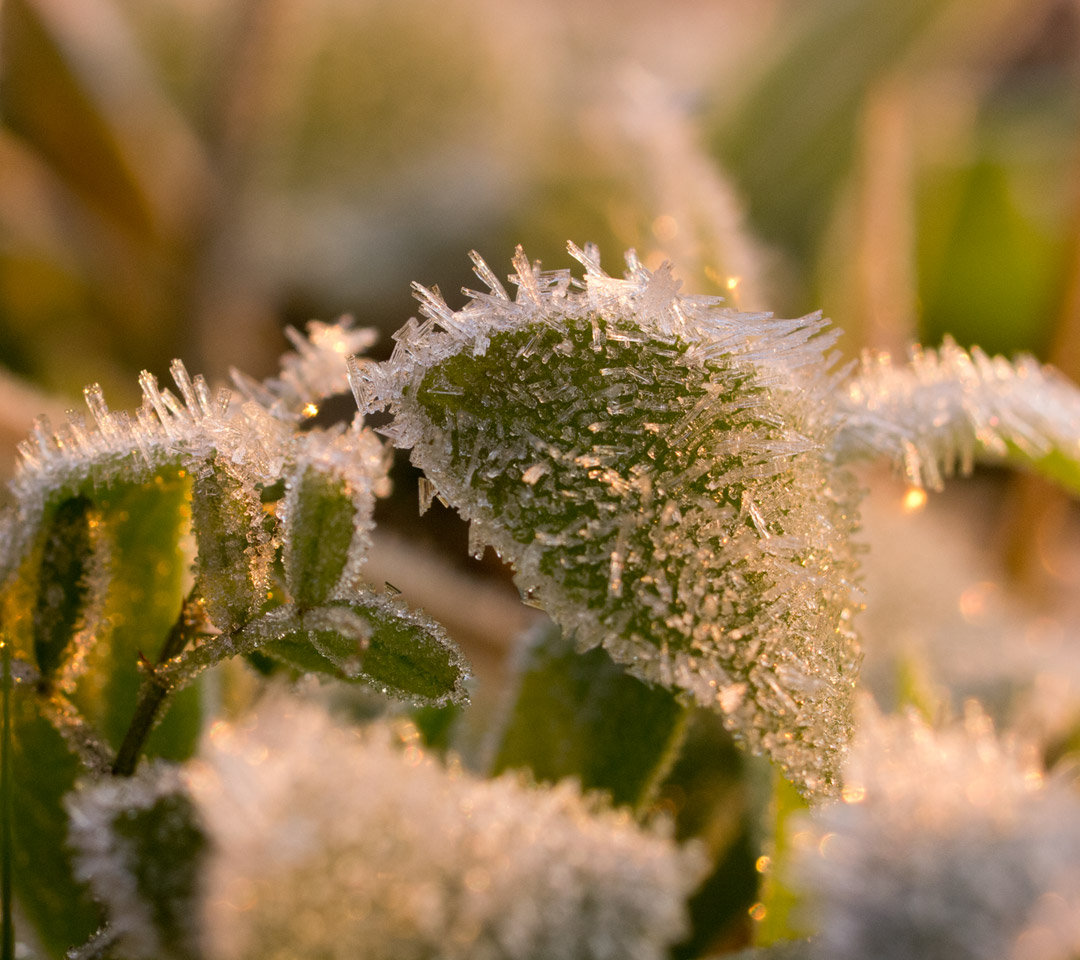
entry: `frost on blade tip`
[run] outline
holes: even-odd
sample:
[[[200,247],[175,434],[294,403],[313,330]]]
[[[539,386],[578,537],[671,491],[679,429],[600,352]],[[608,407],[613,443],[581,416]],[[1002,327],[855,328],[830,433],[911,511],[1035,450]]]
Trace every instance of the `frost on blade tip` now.
[[[478,781],[454,764],[448,769],[419,746],[414,728],[395,732],[382,725],[362,731],[334,726],[320,709],[279,700],[237,726],[218,729],[188,778],[215,846],[202,907],[210,955],[221,960],[274,960],[303,957],[379,960],[496,960],[660,960],[686,932],[685,900],[702,877],[703,859],[695,848],[677,848],[665,821],[643,829],[628,815],[584,798],[570,781],[553,788],[529,789],[512,777]]]
[[[808,793],[832,789],[850,728],[850,698],[859,655],[849,627],[851,575],[849,481],[828,463],[826,350],[835,339],[819,316],[787,321],[729,311],[714,299],[681,297],[668,267],[651,274],[630,254],[626,279],[611,278],[600,270],[597,250],[571,250],[587,269],[584,281],[571,281],[569,271],[542,272],[517,251],[514,301],[495,290],[454,313],[431,292],[422,294],[424,319],[401,330],[388,364],[354,363],[351,382],[363,410],[390,406],[396,417],[386,432],[472,524],[471,544],[490,544],[516,567],[518,585],[586,648],[600,644],[641,678],[683,690],[724,713],[730,729],[754,749],[767,751]]]
[[[839,395],[835,447],[843,459],[883,456],[892,459],[911,482],[937,490],[956,469],[969,474],[976,458],[988,456],[999,459],[1013,453],[1041,467],[1080,493],[1080,390],[1059,373],[1027,356],[1011,362],[1001,357],[990,357],[977,348],[967,351],[948,338],[938,350],[914,347],[909,364],[897,366],[888,354],[865,355],[859,372]]]
[[[1080,949],[1080,802],[1067,782],[1047,781],[1032,757],[996,738],[987,718],[972,706],[962,727],[935,732],[914,716],[883,718],[867,711],[846,772],[842,801],[819,809],[801,838],[795,879],[816,908],[818,934],[812,941],[811,960],[911,960],[995,960],[1006,957],[1040,957],[1049,960],[1072,960]]]
[[[116,943],[116,955],[137,960],[194,960],[202,955],[199,926],[193,922],[204,860],[208,851],[206,837],[177,769],[160,762],[147,764],[131,778],[108,777],[82,785],[65,800],[69,816],[69,842],[75,853],[76,877],[89,883],[96,898],[105,906]]]

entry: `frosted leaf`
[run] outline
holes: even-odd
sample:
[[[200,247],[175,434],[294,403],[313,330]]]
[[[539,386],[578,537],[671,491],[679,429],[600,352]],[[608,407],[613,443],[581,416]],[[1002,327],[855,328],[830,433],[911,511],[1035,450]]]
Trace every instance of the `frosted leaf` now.
[[[214,459],[241,469],[251,485],[276,481],[289,455],[294,431],[251,402],[243,405],[207,403],[205,385],[196,388],[201,378],[191,378],[181,363],[175,362],[171,369],[183,401],[159,386],[155,377],[145,371],[139,378],[145,401],[135,417],[109,410],[99,386],[93,385],[84,392],[93,423],[72,411],[67,424],[54,431],[44,418],[36,423],[31,437],[20,445],[21,456],[10,488],[18,509],[9,547],[8,563],[17,562],[50,510],[61,500],[119,484],[139,484],[181,469],[196,477],[205,475]]]
[[[310,432],[299,440],[295,464],[287,479],[287,493],[279,511],[284,540],[284,559],[287,585],[295,602],[302,606],[314,606],[335,597],[347,596],[358,584],[360,570],[369,548],[375,497],[383,493],[388,465],[388,449],[357,422],[348,431]]]
[[[197,907],[197,889],[208,842],[176,769],[159,761],[145,766],[131,778],[108,777],[81,786],[65,800],[69,815],[69,842],[75,852],[75,877],[89,883],[96,899],[106,907],[117,956],[150,960],[192,960],[201,955],[198,926],[191,921]]]
[[[470,666],[440,625],[422,612],[410,609],[397,595],[379,594],[360,584],[348,592],[348,597],[327,605],[294,611],[291,606],[272,614],[281,619],[280,630],[261,650],[267,655],[303,671],[369,684],[384,694],[421,705],[439,706],[468,701],[465,687]]]
[[[643,830],[628,815],[589,801],[569,782],[550,789],[528,789],[513,778],[477,781],[454,765],[447,769],[420,748],[414,727],[401,731],[403,742],[382,726],[359,732],[334,727],[321,710],[280,702],[235,727],[217,726],[188,779],[215,846],[202,910],[212,956],[227,960],[309,957],[390,960],[659,960],[686,931],[685,900],[702,876],[703,859],[695,848],[676,848],[665,821]]]
[[[888,354],[865,355],[860,370],[838,397],[836,449],[843,459],[883,456],[891,458],[910,482],[937,490],[956,469],[969,474],[976,458],[988,456],[999,459],[1013,451],[1034,462],[1057,456],[1071,466],[1064,482],[1080,493],[1080,391],[1057,371],[1025,356],[1012,363],[1001,357],[989,357],[977,348],[967,352],[948,338],[938,350],[914,347],[909,364],[897,366]],[[1048,472],[1062,477],[1052,463],[1043,463]]]
[[[270,566],[274,557],[273,541],[262,522],[263,514],[259,493],[242,470],[231,469],[229,464],[216,463],[205,475],[193,479],[191,516],[198,549],[196,567],[196,589],[205,602],[207,613],[219,630],[232,631],[249,620],[265,600]]]
[[[699,702],[724,711],[729,728],[753,749],[768,751],[807,792],[831,789],[850,729],[850,698],[859,656],[849,626],[853,562],[847,540],[854,524],[847,478],[829,465],[827,350],[835,338],[819,316],[782,320],[724,309],[715,298],[679,296],[669,267],[650,275],[630,253],[626,280],[601,272],[596,249],[571,249],[586,266],[585,280],[571,282],[569,271],[541,273],[518,250],[515,301],[496,288],[454,313],[429,291],[420,291],[425,320],[401,330],[388,364],[354,363],[351,382],[364,411],[389,405],[396,417],[387,432],[470,523],[470,551],[488,543],[515,566],[517,584],[585,647],[600,645],[639,677],[689,692]]]
[[[383,445],[359,422],[347,429],[301,431],[291,406],[309,396],[343,391],[348,385],[343,351],[357,349],[372,340],[370,332],[351,330],[347,324],[311,324],[311,342],[291,334],[299,353],[285,357],[281,378],[262,385],[244,379],[246,401],[237,403],[227,390],[214,393],[201,376],[191,376],[179,360],[170,366],[177,393],[160,387],[156,378],[145,371],[139,379],[145,401],[135,417],[110,410],[99,385],[84,391],[92,422],[77,413],[69,413],[69,422],[55,431],[44,417],[36,423],[31,437],[20,445],[21,456],[12,485],[16,508],[5,521],[3,566],[10,574],[33,543],[36,533],[63,501],[80,496],[93,500],[102,490],[124,484],[144,484],[167,476],[190,477],[193,488],[193,523],[200,548],[199,573],[215,623],[226,630],[244,621],[265,597],[267,571],[274,547],[273,518],[264,514],[259,492],[308,467],[336,473],[346,485],[360,514],[337,589],[344,589],[354,581],[366,547],[372,497],[386,495],[389,459]]]
[[[74,497],[59,505],[43,532],[35,589],[36,597],[31,617],[34,655],[43,677],[49,678],[81,656],[85,644],[78,641],[78,634],[87,630],[97,618],[102,594],[101,545],[95,543],[94,531],[98,525],[90,501],[83,497]],[[79,670],[71,669],[64,671],[73,676]]]
[[[1080,801],[1066,782],[1048,781],[1030,755],[995,738],[987,718],[972,707],[964,726],[935,732],[913,715],[885,719],[868,712],[846,769],[843,801],[818,810],[811,824],[797,836],[801,849],[797,873],[799,884],[817,906],[818,935],[812,942],[812,957],[822,960],[993,960],[1038,957],[1048,960],[1071,960],[1080,948]]]

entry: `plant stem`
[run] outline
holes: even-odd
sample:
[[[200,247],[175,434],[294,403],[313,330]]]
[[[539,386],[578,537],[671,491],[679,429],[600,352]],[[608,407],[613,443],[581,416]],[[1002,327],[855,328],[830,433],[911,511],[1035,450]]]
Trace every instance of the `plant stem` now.
[[[157,675],[154,664],[145,663],[146,673],[140,688],[134,715],[119,749],[111,771],[114,776],[130,776],[134,774],[144,744],[155,724],[160,710],[172,689],[172,685],[161,680]],[[188,642],[197,630],[201,618],[193,615],[194,597],[190,594],[182,603],[180,612],[165,641],[158,658],[157,665],[162,665],[183,652]]]
[[[11,650],[7,638],[0,638],[3,668],[2,703],[2,729],[0,733],[0,929],[0,959],[5,960],[14,960],[14,924],[12,907],[13,815],[11,690]]]

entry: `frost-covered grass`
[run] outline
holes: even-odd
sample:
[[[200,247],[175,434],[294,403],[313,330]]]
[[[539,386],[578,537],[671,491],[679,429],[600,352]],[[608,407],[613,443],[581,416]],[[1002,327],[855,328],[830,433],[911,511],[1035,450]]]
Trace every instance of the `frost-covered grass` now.
[[[87,388],[90,421],[74,414],[58,429],[41,420],[24,445],[3,530],[5,664],[4,819],[14,830],[2,846],[19,910],[3,912],[7,954],[16,934],[45,954],[83,957],[692,958],[734,951],[767,916],[772,934],[818,933],[814,940],[773,949],[816,957],[1072,957],[1080,947],[1079,805],[1065,772],[1042,769],[1039,744],[998,737],[977,707],[963,726],[857,708],[859,660],[859,459],[891,459],[912,484],[934,487],[983,458],[1014,460],[1080,490],[1080,391],[1047,368],[945,348],[915,353],[910,363],[867,357],[859,370],[839,365],[827,320],[738,313],[714,298],[683,295],[669,266],[650,273],[631,252],[622,278],[604,272],[596,248],[570,249],[586,273],[544,272],[517,251],[512,293],[478,256],[475,271],[488,288],[457,312],[419,286],[422,318],[405,324],[386,363],[360,357],[371,336],[346,324],[313,324],[266,383],[234,372],[235,395],[173,366],[174,394],[145,372],[137,414],[110,411],[99,388]],[[437,495],[469,521],[472,552],[491,546],[512,568],[522,598],[551,618],[522,642],[517,673],[482,738],[469,731],[469,663],[438,622],[364,579],[377,498],[388,493],[394,445],[423,470],[422,507]],[[319,406],[351,388],[360,410],[349,424],[321,425]],[[764,764],[774,762],[777,804],[763,798]],[[391,420],[376,434],[364,418],[386,410]]]

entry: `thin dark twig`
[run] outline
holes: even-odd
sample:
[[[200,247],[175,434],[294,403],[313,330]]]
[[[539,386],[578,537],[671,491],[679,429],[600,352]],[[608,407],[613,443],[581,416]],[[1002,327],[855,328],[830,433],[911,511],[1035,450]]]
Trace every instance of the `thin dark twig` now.
[[[156,667],[166,663],[183,652],[189,641],[198,633],[203,621],[192,593],[183,602],[180,612],[167,637],[155,665],[143,660],[144,678],[140,687],[134,715],[112,766],[112,774],[116,776],[130,776],[134,774],[143,747],[157,720],[159,712],[172,690],[172,685],[157,676]]]

